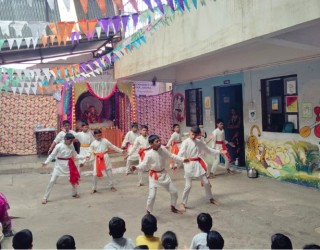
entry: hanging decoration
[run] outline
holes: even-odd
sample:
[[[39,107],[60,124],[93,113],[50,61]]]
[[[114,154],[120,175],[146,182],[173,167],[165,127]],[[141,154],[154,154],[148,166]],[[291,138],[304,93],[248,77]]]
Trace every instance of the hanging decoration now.
[[[96,83],[88,83],[87,81],[86,85],[88,90],[92,95],[100,100],[108,100],[115,92],[117,88],[117,85],[114,83],[108,83],[104,82]]]
[[[86,15],[88,12],[88,0],[80,0],[81,5],[84,12]]]
[[[97,3],[103,15],[103,16],[107,16],[106,1],[104,0],[96,0]]]

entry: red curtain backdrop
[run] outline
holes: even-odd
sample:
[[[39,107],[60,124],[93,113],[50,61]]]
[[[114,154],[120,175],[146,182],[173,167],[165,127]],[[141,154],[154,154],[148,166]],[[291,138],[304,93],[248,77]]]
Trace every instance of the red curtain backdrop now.
[[[56,101],[52,96],[34,95],[23,95],[1,92],[0,97],[0,154],[11,155],[23,155],[36,154],[36,142],[34,130],[37,124],[48,127],[56,127],[57,121],[57,116]]]
[[[137,117],[139,125],[147,125],[149,128],[149,134],[156,134],[160,136],[163,144],[166,144],[172,133],[173,120],[172,111],[172,90],[158,95],[143,97],[137,97],[136,101],[137,103]]]

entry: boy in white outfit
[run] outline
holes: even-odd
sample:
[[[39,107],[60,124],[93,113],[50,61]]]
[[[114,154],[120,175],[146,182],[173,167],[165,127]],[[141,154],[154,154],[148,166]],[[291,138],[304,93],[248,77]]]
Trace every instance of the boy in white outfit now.
[[[77,133],[76,135],[76,139],[79,141],[80,145],[80,155],[86,156],[89,154],[90,150],[89,148],[94,139],[93,135],[89,128],[89,126],[87,122],[82,122],[82,131]],[[85,160],[80,160],[80,167],[83,167]],[[91,156],[89,161],[86,161],[86,163],[91,163],[92,165],[93,159]]]
[[[200,128],[197,125],[191,128],[189,135],[189,138],[183,141],[179,152],[178,156],[187,158],[190,161],[184,164],[185,175],[184,176],[186,181],[185,186],[183,193],[181,206],[181,210],[185,211],[192,184],[192,178],[196,177],[200,178],[201,182],[204,187],[207,199],[213,204],[217,205],[219,204],[213,197],[211,190],[211,186],[206,176],[206,165],[204,161],[200,157],[201,155],[206,154],[214,154],[225,153],[224,151],[220,151],[215,149],[208,148],[201,140],[197,139],[201,132]]]
[[[111,190],[115,193],[116,189],[113,185],[112,176],[112,166],[110,158],[107,152],[108,152],[109,147],[110,148],[117,152],[122,153],[125,151],[121,149],[120,149],[104,138],[102,138],[102,133],[99,129],[95,129],[97,130],[94,130],[94,134],[95,140],[91,143],[90,148],[90,153],[94,154],[95,161],[94,159],[93,181],[92,194],[96,193],[97,191],[97,187],[98,177],[100,177],[107,176]]]
[[[136,123],[132,123],[131,126],[131,131],[128,131],[122,143],[121,147],[124,151],[126,148],[128,152],[130,152],[137,137],[139,137],[138,128],[138,124]],[[139,161],[139,157],[138,152],[134,152],[129,156],[127,157],[126,166],[126,173],[128,176],[131,172],[130,167],[138,161]]]
[[[212,148],[215,149],[219,150],[224,149],[222,150],[227,150],[226,145],[228,144],[232,147],[236,146],[231,142],[228,142],[225,138],[225,132],[223,128],[224,125],[222,120],[218,119],[216,123],[217,128],[213,131],[211,136],[210,136],[208,141],[205,143],[208,144],[212,139]],[[210,171],[207,172],[207,176],[208,178],[212,177],[213,178],[215,177],[215,173],[219,164],[220,160],[220,155],[218,154],[213,156],[213,163]],[[224,159],[225,163],[225,167],[228,173],[234,174],[234,171],[230,169],[230,163],[231,159],[230,155],[227,153],[222,155]]]
[[[64,141],[64,140],[66,133],[71,133],[75,138],[77,135],[78,134],[74,131],[70,129],[70,122],[68,120],[64,120],[62,123],[63,127],[63,130],[58,133],[51,145],[48,151],[48,155],[49,155],[57,144]]]
[[[182,137],[180,133],[180,127],[178,124],[174,124],[173,127],[174,131],[171,136],[166,146],[167,148],[171,147],[170,152],[173,154],[177,155],[179,153],[180,145],[181,147]],[[181,162],[179,165],[177,162],[171,161],[170,163],[170,167],[171,169],[175,169],[181,165]]]
[[[77,185],[79,185],[78,179],[80,179],[80,175],[76,166],[74,162],[73,158],[78,159],[85,159],[87,156],[78,155],[74,148],[72,144],[75,138],[72,133],[67,133],[64,138],[64,142],[58,144],[42,165],[42,167],[46,167],[46,165],[54,159],[56,159],[54,168],[53,170],[51,179],[48,185],[43,199],[42,204],[46,204],[53,186],[58,178],[59,176],[63,175],[70,176],[70,182],[72,186],[72,197],[77,198],[79,197],[77,190]]]
[[[176,161],[183,162],[188,162],[188,160],[184,158],[180,157],[169,152],[165,147],[161,145],[161,140],[159,136],[155,135],[150,135],[148,139],[152,149],[147,151],[143,161],[137,166],[132,166],[131,169],[133,170],[137,169],[141,170],[148,169],[149,171],[149,193],[147,201],[147,213],[151,214],[155,202],[157,190],[158,185],[162,186],[170,193],[171,197],[171,211],[175,213],[179,213],[180,212],[176,207],[177,200],[178,196],[177,191],[169,175],[165,170],[166,164],[166,160],[170,158]]]
[[[146,151],[150,149],[150,146],[148,140],[148,126],[144,125],[142,125],[140,129],[140,136],[137,137],[134,142],[133,146],[128,153],[128,158],[135,154],[138,150],[139,158],[139,163],[141,163],[144,158]],[[138,186],[143,186],[143,172],[142,170],[138,170]]]

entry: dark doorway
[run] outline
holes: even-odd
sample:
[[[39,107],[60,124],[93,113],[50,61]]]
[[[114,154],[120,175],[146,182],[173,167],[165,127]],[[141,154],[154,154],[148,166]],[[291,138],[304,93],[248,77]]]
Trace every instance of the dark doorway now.
[[[244,147],[245,149],[244,140],[243,115],[242,84],[238,84],[236,85],[222,86],[214,87],[215,103],[215,120],[222,119],[224,123],[225,136],[227,141],[231,141],[235,144],[235,148],[228,146],[228,150],[235,165],[237,157],[238,159],[238,166],[245,166],[245,162]]]

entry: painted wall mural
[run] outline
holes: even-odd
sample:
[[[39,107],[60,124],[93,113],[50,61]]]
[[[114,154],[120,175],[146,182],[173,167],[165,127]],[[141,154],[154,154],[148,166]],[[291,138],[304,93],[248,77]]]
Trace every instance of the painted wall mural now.
[[[255,128],[258,132],[258,137],[260,134],[260,130],[257,125],[253,125],[250,130],[250,134],[246,146],[246,166],[255,168],[260,174],[281,180],[312,187],[320,189],[320,158],[319,154],[320,148],[318,145],[303,141],[280,141],[258,139],[253,132]]]

